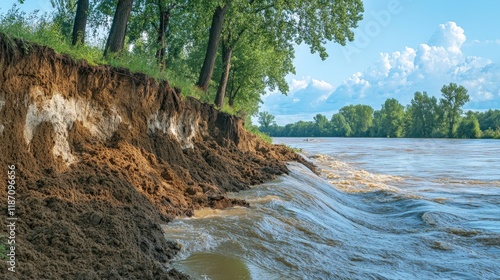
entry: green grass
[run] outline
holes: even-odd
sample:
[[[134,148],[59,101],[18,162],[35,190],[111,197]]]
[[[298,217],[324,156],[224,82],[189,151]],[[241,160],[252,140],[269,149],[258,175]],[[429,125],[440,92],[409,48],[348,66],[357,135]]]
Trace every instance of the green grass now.
[[[59,26],[49,20],[48,16],[44,15],[40,16],[36,13],[27,14],[14,7],[5,14],[0,16],[0,32],[4,33],[12,37],[19,38],[24,40],[53,48],[57,52],[69,55],[76,60],[84,59],[93,65],[102,64],[106,63],[102,57],[100,48],[80,45],[78,46],[72,46],[66,38],[61,34]]]
[[[265,142],[272,144],[272,139],[269,135],[259,131],[258,127],[254,125],[252,125],[250,121],[248,121],[245,123],[245,127],[247,131],[255,135],[259,138]]]
[[[48,16],[35,13],[27,14],[21,11],[18,8],[14,7],[6,13],[0,16],[0,32],[5,34],[9,37],[22,39],[26,46],[25,52],[29,52],[30,42],[49,47],[53,49],[58,53],[67,55],[76,60],[84,60],[93,65],[108,65],[125,68],[135,73],[142,73],[158,80],[167,80],[171,86],[181,89],[183,96],[189,96],[204,101],[205,94],[194,86],[193,81],[171,70],[162,71],[156,62],[154,54],[140,53],[132,53],[125,51],[112,56],[104,57],[102,47],[85,45],[80,44],[73,46],[69,40],[69,36],[64,36],[61,32],[61,27],[52,22]],[[99,45],[104,45],[102,41]]]
[[[298,148],[287,146],[289,148],[293,151],[297,153],[300,153],[304,150],[302,148]]]
[[[128,69],[134,73],[143,73],[157,80],[167,80],[171,86],[180,89],[183,97],[192,97],[206,103],[212,104],[215,97],[215,91],[212,86],[207,93],[202,92],[194,84],[193,77],[187,77],[182,74],[188,72],[182,69],[173,70],[169,69],[162,71],[156,62],[155,55],[150,53],[132,52],[124,51],[116,55],[105,57],[103,55],[103,48],[96,45],[104,45],[103,42],[97,43],[93,46],[80,44],[75,46],[71,44],[69,36],[65,36],[61,33],[62,28],[52,21],[48,15],[40,15],[36,13],[27,14],[15,6],[7,12],[0,15],[0,32],[7,35],[6,39],[11,41],[14,46],[13,38],[18,38],[23,40],[23,51],[27,54],[30,50],[31,43],[34,43],[52,48],[58,53],[67,55],[76,60],[85,60],[91,65],[109,65]],[[250,124],[249,118],[246,119],[249,124],[246,129],[268,143],[272,142],[271,137],[261,132],[254,126]],[[226,105],[220,110],[223,112],[245,118],[245,114],[242,109],[236,109]]]

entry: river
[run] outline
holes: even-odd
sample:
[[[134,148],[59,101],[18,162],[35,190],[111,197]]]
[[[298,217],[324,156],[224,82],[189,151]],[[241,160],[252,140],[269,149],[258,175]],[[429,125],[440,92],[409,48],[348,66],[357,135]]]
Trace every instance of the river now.
[[[303,154],[316,164],[321,172],[319,176],[297,163],[289,163],[290,174],[282,176],[271,182],[253,187],[249,190],[230,195],[248,201],[252,207],[221,210],[196,210],[194,218],[178,219],[164,226],[167,238],[175,240],[182,245],[182,250],[173,263],[174,267],[189,274],[195,279],[500,279],[500,140],[332,138],[275,138],[273,142],[301,149]]]

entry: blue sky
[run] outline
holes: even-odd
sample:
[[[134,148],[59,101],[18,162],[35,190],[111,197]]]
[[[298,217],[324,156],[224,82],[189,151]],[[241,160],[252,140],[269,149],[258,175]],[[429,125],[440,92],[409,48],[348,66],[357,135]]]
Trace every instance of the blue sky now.
[[[497,13],[500,9],[500,1],[494,0],[473,1],[429,0],[364,0],[365,11],[363,20],[355,31],[355,41],[343,46],[333,43],[326,44],[330,56],[323,62],[317,54],[310,54],[308,46],[297,46],[295,63],[296,74],[287,77],[291,90],[287,96],[277,92],[264,95],[260,111],[267,111],[276,116],[277,124],[284,124],[301,120],[310,120],[318,113],[324,114],[329,118],[343,106],[351,104],[367,104],[378,110],[387,98],[395,98],[405,105],[409,103],[415,91],[426,91],[431,95],[439,97],[441,86],[453,82],[463,85],[469,90],[471,100],[464,109],[500,109],[500,35],[500,18]],[[50,1],[26,0],[23,9],[30,11],[38,9],[43,12],[51,10]],[[8,10],[18,0],[1,0],[0,13]]]
[[[312,120],[317,113],[322,113],[329,118],[343,106],[351,104],[367,104],[378,110],[387,98],[397,98],[403,105],[407,105],[417,90],[439,97],[441,86],[453,82],[463,85],[469,90],[471,101],[463,108],[480,110],[488,108],[500,109],[500,37],[500,18],[497,13],[500,9],[500,1],[488,0],[479,2],[442,0],[438,1],[422,0],[377,0],[375,1],[364,1],[365,7],[364,19],[356,30],[356,40],[344,47],[333,43],[326,45],[330,55],[327,60],[321,61],[317,54],[311,55],[307,46],[298,46],[295,61],[296,75],[289,75],[288,79],[291,90],[287,97],[278,92],[264,96],[260,111],[267,111],[276,116],[277,123],[282,125],[300,120]]]

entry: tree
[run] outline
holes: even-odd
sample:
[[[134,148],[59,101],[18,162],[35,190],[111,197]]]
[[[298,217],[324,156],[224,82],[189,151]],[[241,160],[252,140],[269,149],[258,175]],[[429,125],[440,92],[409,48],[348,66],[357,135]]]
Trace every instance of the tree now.
[[[226,40],[222,40],[222,60],[223,68],[219,83],[219,84],[215,100],[215,105],[220,108],[223,106],[226,92],[227,84],[229,76],[231,65],[230,63],[231,61],[233,49]],[[228,35],[228,42],[232,39],[231,31]]]
[[[440,105],[443,110],[443,115],[446,126],[447,124],[447,129],[448,137],[453,137],[455,132],[456,126],[459,120],[462,111],[461,107],[471,99],[467,93],[467,89],[454,83],[451,83],[447,86],[443,86],[441,90],[443,98],[440,99]]]
[[[500,129],[500,110],[495,110],[489,109],[489,110],[485,112],[481,112],[477,114],[478,122],[479,120],[481,130],[486,131],[484,130],[492,129],[490,130]]]
[[[345,118],[342,114],[338,113],[332,116],[331,121],[332,135],[338,137],[342,137],[349,136],[351,133],[351,129]]]
[[[320,137],[330,136],[330,123],[327,118],[323,115],[322,114],[318,114],[314,117],[315,125],[315,132],[313,136]]]
[[[225,15],[232,0],[228,0],[221,6],[217,6],[213,14],[212,19],[212,23],[210,28],[208,44],[207,47],[205,57],[202,68],[201,68],[199,77],[196,85],[205,92],[207,91],[212,77],[219,44]]]
[[[275,124],[275,117],[266,111],[262,112],[261,111],[258,115],[258,121],[260,125],[260,127],[263,132],[267,132],[271,126],[271,125]]]
[[[76,13],[74,21],[72,36],[72,45],[77,45],[75,44],[79,43],[83,44],[85,40],[85,32],[89,10],[89,0],[78,0],[77,4]]]
[[[367,105],[357,104],[359,105],[351,105],[342,107],[339,111],[340,114],[342,114],[349,125],[351,129],[351,133],[347,136],[352,136],[361,137],[368,136],[370,127],[372,126],[373,118],[373,108]]]
[[[146,0],[146,7],[153,7],[151,11],[142,13],[141,20],[145,22],[150,21],[153,28],[150,37],[156,37],[155,48],[156,46],[155,55],[156,59],[162,71],[166,68],[167,42],[167,37],[171,35],[170,26],[172,17],[177,16],[185,16],[185,14],[174,13],[179,10],[185,10],[182,12],[190,12],[187,8],[189,1],[185,0],[184,1],[168,0]],[[155,20],[151,20],[153,13]]]
[[[324,46],[328,40],[345,45],[347,40],[354,41],[354,32],[350,29],[357,28],[357,22],[362,19],[363,5],[361,0],[331,1],[314,0],[268,1],[233,1],[227,0],[222,7],[217,7],[214,14],[205,59],[199,77],[197,86],[206,92],[210,82],[217,53],[218,44],[228,6],[231,4],[231,8],[236,10],[237,17],[256,16],[262,20],[262,25],[255,21],[257,28],[251,28],[280,44],[284,42],[300,44],[304,43],[310,46],[312,53],[318,52],[321,58],[325,60],[328,55]],[[230,35],[234,37],[241,31],[229,29]],[[226,58],[230,58],[230,53],[233,48],[229,47],[225,50]],[[249,27],[250,22],[244,26]],[[227,75],[227,71],[222,75]],[[222,76],[220,80],[224,82]]]
[[[475,114],[471,112],[469,112],[466,117],[462,119],[462,120],[458,126],[456,134],[457,134],[457,137],[462,138],[480,138],[481,136],[481,132],[479,122]]]
[[[127,27],[128,21],[133,4],[133,0],[119,0],[116,7],[115,14],[113,18],[113,22],[111,28],[106,44],[104,51],[104,56],[106,56],[110,53],[116,53],[123,49]]]
[[[295,43],[299,44],[304,43],[310,46],[311,53],[319,53],[320,57],[324,60],[328,55],[324,46],[329,40],[341,44],[343,47],[347,41],[354,41],[354,36],[353,29],[357,27],[357,23],[363,18],[362,14],[364,10],[362,0],[356,0],[333,1],[315,0],[292,0],[290,1],[285,1],[282,10],[276,9],[277,14],[272,20],[279,24],[275,27],[271,25],[270,26],[277,29],[287,36],[294,39]]]
[[[261,95],[266,92],[266,88],[272,91],[277,89],[281,92],[288,92],[288,84],[285,79],[287,73],[293,72],[293,58],[287,55],[290,53],[286,50],[280,50],[260,40],[254,39],[250,36],[244,36],[236,49],[234,50],[226,89],[227,93],[228,105],[237,111],[244,110],[251,114],[257,109]],[[223,86],[219,83],[219,87]]]
[[[426,91],[422,92],[416,91],[410,105],[408,108],[407,113],[409,117],[410,124],[409,122],[408,128],[407,135],[411,137],[431,137],[438,124],[438,108],[437,99],[434,97],[429,97]]]
[[[266,86],[273,90],[277,87],[285,95],[288,91],[288,84],[286,83],[285,76],[290,73],[294,73],[293,60],[293,53],[294,51],[292,43],[283,39],[281,34],[276,34],[276,29],[271,29],[267,28],[270,23],[268,18],[265,17],[263,12],[271,7],[268,3],[253,2],[249,5],[242,5],[242,1],[232,1],[232,7],[227,14],[221,38],[222,46],[221,50],[222,56],[222,70],[215,100],[215,104],[220,107],[224,104],[224,100],[227,94],[229,97],[229,104],[232,106],[236,92],[226,92],[230,82],[231,75],[235,76],[236,73],[241,74],[243,69],[251,67],[253,71],[244,71],[248,78],[244,78],[244,80],[252,80],[261,85],[253,84],[259,88]],[[239,60],[241,62],[246,62],[244,67],[240,67],[241,63],[232,63]],[[238,67],[238,71],[230,71],[234,66]],[[252,67],[252,65],[258,65],[261,67]],[[234,78],[231,82],[235,82]]]
[[[404,128],[404,107],[396,99],[392,98],[386,100],[381,109],[380,114],[380,120],[378,132],[378,136],[387,137],[399,137],[403,136]]]
[[[372,124],[369,131],[369,136],[372,137],[380,137],[384,135],[381,135],[382,131],[381,130],[381,119],[382,115],[381,114],[381,110],[374,110]]]
[[[70,38],[72,34],[72,24],[75,18],[76,0],[50,0],[52,7],[56,9],[53,14],[53,22],[60,28],[61,32],[65,38]]]

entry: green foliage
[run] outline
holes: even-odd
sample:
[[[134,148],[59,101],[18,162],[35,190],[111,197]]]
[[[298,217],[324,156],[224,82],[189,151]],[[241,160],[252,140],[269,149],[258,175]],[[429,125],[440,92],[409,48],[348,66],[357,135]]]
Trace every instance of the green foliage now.
[[[290,1],[275,1],[274,9],[266,10],[265,12],[270,24],[267,28],[272,29],[283,38],[288,41],[294,40],[296,44],[304,43],[310,46],[311,53],[319,53],[320,57],[324,60],[328,55],[324,46],[327,41],[332,41],[340,44],[345,45],[347,41],[354,41],[354,35],[353,29],[357,27],[357,23],[363,18],[362,14],[364,10],[362,0],[331,1],[315,0],[292,0]]]
[[[52,7],[56,9],[53,13],[53,18],[52,20],[54,24],[60,28],[60,32],[67,41],[71,37],[74,20],[75,15],[76,11],[76,6],[77,0],[50,0]]]
[[[458,126],[456,133],[458,138],[480,138],[481,136],[481,132],[479,122],[477,118],[474,114],[475,113],[469,112],[471,113],[468,113],[466,118],[462,119],[459,125]]]
[[[260,125],[260,129],[265,132],[266,131],[268,131],[271,126],[271,125],[275,124],[275,117],[267,112],[260,112],[258,115],[258,121]]]
[[[407,124],[407,136],[412,137],[431,137],[436,129],[437,129],[439,116],[439,110],[436,97],[428,97],[428,93],[424,91],[423,93],[419,92],[415,93],[410,105],[409,105],[407,109],[407,113],[408,117],[406,118]]]
[[[477,117],[480,124],[480,128],[484,131],[489,129],[493,131],[496,130],[500,129],[500,110],[492,110],[490,109],[489,111],[477,113]]]
[[[245,124],[245,126],[246,130],[260,138],[262,140],[268,143],[272,144],[272,138],[267,134],[259,130],[259,128],[251,123],[251,121],[250,117],[247,117]]]
[[[465,88],[450,83],[450,86],[444,86],[443,97],[439,105],[435,97],[429,97],[426,92],[416,92],[410,104],[406,108],[395,99],[387,99],[380,110],[375,111],[368,105],[351,105],[343,107],[328,120],[325,116],[318,114],[314,117],[314,122],[300,121],[292,124],[288,124],[283,127],[275,124],[260,127],[261,130],[274,137],[364,137],[368,136],[377,137],[447,137],[449,132],[449,122],[452,108],[460,114],[454,120],[458,123],[453,135],[462,138],[493,138],[500,139],[500,110],[490,110],[486,112],[473,112],[469,111],[464,118],[461,114],[461,108],[468,98]],[[275,118],[267,112],[261,112],[267,120]]]
[[[497,130],[489,129],[488,129],[482,132],[482,138],[495,139],[500,139],[500,128],[495,129]]]
[[[315,136],[319,137],[328,136],[329,133],[331,129],[331,126],[329,121],[325,116],[321,114],[317,114],[314,118],[315,124],[314,129],[315,133],[314,137]]]
[[[332,136],[339,137],[343,137],[351,135],[351,128],[350,126],[343,115],[339,113],[332,115],[331,121],[332,135]]]
[[[219,55],[212,81],[207,92],[203,93],[192,86],[196,81],[199,68],[204,57],[213,11],[228,1],[214,0],[207,1],[135,0],[129,19],[124,50],[117,54],[104,58],[102,54],[106,36],[117,6],[117,0],[104,1],[96,0],[90,2],[86,40],[91,45],[70,45],[77,0],[50,0],[54,10],[51,14],[40,15],[36,14],[27,15],[19,11],[16,6],[0,18],[0,32],[53,48],[59,53],[67,54],[76,59],[83,59],[94,65],[103,64],[127,68],[134,72],[141,72],[158,79],[168,79],[173,86],[180,88],[183,95],[192,96],[204,102],[213,102],[223,64]],[[289,91],[285,76],[295,71],[293,64],[295,44],[305,43],[310,46],[312,52],[318,52],[323,60],[327,55],[324,46],[328,40],[342,45],[354,39],[354,29],[362,18],[363,6],[361,0],[327,1],[314,0],[260,1],[232,0],[223,27],[222,37],[226,47],[232,48],[232,56],[227,84],[226,102],[222,106],[222,111],[241,116],[251,116],[257,114],[261,96],[268,90],[278,90],[285,94]],[[330,123],[324,119],[318,125],[319,135],[328,134]],[[25,52],[29,52],[29,44],[26,44]]]
[[[382,106],[380,113],[378,127],[378,131],[377,136],[384,137],[402,137],[404,132],[404,122],[405,116],[404,107],[396,99],[392,98],[393,99],[387,99],[386,101]]]
[[[7,13],[0,16],[0,32],[7,34],[12,37],[21,38],[27,41],[42,45],[49,46],[54,49],[59,53],[67,54],[77,60],[82,59],[86,60],[93,65],[106,63],[102,58],[101,51],[95,47],[79,45],[71,47],[70,40],[63,35],[60,26],[56,23],[47,15],[40,15],[36,12],[29,14],[20,11],[18,7],[14,6]]]
[[[443,117],[444,121],[447,126],[448,137],[453,137],[455,132],[456,126],[459,120],[462,111],[461,107],[471,99],[467,93],[467,89],[454,83],[451,83],[447,86],[443,86],[441,90],[443,98],[440,99],[440,105],[443,111]]]
[[[338,112],[343,115],[349,125],[351,129],[351,133],[346,136],[362,137],[369,136],[369,130],[372,125],[373,121],[373,113],[374,111],[372,107],[365,105],[357,104],[359,105],[351,105],[342,107]]]

